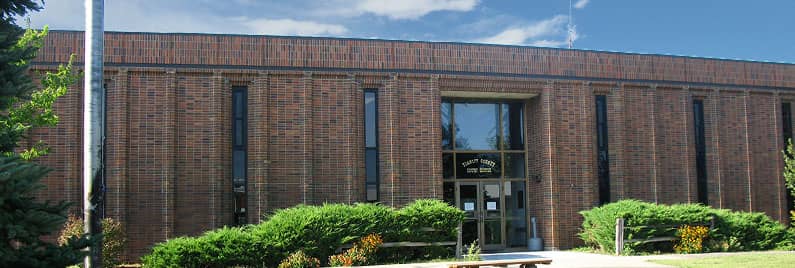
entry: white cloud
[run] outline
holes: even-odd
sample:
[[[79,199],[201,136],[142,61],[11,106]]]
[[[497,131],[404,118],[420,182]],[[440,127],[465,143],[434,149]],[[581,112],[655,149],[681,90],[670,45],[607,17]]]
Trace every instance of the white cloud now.
[[[257,34],[290,35],[323,35],[327,34],[334,35],[341,35],[347,33],[348,29],[342,25],[318,23],[313,21],[300,21],[289,19],[257,19],[245,21],[243,24],[253,30]]]
[[[191,2],[166,2],[183,8],[162,7],[162,3],[153,1],[131,0],[128,1],[108,1],[105,6],[105,29],[109,31],[173,32],[210,33],[261,34],[286,35],[341,35],[347,33],[348,29],[342,25],[336,24],[328,24],[315,21],[305,20],[258,18],[222,16],[206,10],[186,8]],[[77,0],[60,0],[58,1],[47,1],[44,9],[40,12],[31,14],[31,22],[33,27],[38,28],[49,25],[51,29],[72,30],[83,30],[85,21],[83,1]],[[243,2],[248,0],[239,0]]]
[[[407,19],[418,19],[430,13],[437,11],[452,11],[465,12],[474,9],[478,4],[480,0],[348,0],[334,4],[340,7],[330,10],[319,10],[318,14],[348,16],[348,17],[359,16],[365,14],[372,14],[378,16],[384,16],[394,20]]]
[[[565,41],[553,40],[549,40],[543,39],[545,40],[540,40],[534,41],[530,44],[531,46],[544,47],[560,47],[565,45],[568,43]]]
[[[551,18],[534,23],[530,25],[510,27],[495,35],[488,37],[476,40],[476,42],[513,45],[530,44],[543,41],[538,38],[555,35],[561,33],[566,22],[567,16],[562,15],[558,15]],[[549,44],[552,41],[548,41],[545,43]]]
[[[574,8],[578,9],[582,9],[586,7],[590,0],[579,0],[574,4]]]

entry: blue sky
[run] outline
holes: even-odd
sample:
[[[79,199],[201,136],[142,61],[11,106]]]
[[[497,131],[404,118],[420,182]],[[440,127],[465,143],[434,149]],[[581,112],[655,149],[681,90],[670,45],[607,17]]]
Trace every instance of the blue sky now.
[[[106,31],[184,32],[320,36],[484,43],[557,47],[566,47],[568,38],[574,38],[574,48],[613,51],[681,55],[795,63],[795,1],[789,0],[585,0],[572,0],[574,31],[568,31],[569,0],[301,0],[268,1],[264,0],[106,0]],[[52,29],[82,30],[84,23],[83,0],[47,0],[44,11],[31,15],[31,25],[38,28],[46,24]]]

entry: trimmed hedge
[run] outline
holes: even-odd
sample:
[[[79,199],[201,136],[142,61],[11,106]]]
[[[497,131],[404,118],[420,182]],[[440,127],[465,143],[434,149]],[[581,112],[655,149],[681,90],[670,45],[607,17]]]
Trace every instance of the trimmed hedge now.
[[[676,226],[686,224],[708,224],[714,215],[715,221],[715,229],[711,230],[705,243],[704,251],[732,251],[765,250],[780,248],[790,248],[795,242],[795,237],[792,232],[788,232],[785,226],[761,213],[735,212],[724,209],[715,209],[699,204],[660,205],[634,200],[623,200],[618,202],[607,204],[603,206],[580,212],[584,217],[580,238],[588,245],[609,252],[615,252],[615,224],[616,218],[624,218],[626,227],[625,234],[626,239],[668,236],[675,236]],[[638,252],[672,251],[671,243],[625,243],[625,252]]]
[[[226,228],[210,231],[199,237],[182,237],[168,240],[155,246],[150,254],[141,258],[145,267],[223,267],[232,266],[275,267],[291,252],[301,250],[309,256],[325,261],[342,245],[351,243],[367,234],[376,233],[382,235],[385,241],[454,241],[456,237],[455,229],[464,217],[463,212],[439,200],[418,200],[399,210],[376,204],[357,204],[353,205],[327,204],[320,206],[310,206],[302,205],[277,211],[262,223],[239,228]],[[431,227],[441,231],[424,235],[413,231],[422,227]]]

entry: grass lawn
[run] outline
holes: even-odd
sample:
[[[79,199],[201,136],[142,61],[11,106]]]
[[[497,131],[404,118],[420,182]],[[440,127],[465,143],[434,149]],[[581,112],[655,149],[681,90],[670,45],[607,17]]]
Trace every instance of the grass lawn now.
[[[716,267],[773,267],[777,268],[790,267],[795,263],[795,251],[791,254],[781,253],[777,254],[759,253],[744,254],[718,257],[696,258],[668,260],[649,260],[650,262],[687,268]]]

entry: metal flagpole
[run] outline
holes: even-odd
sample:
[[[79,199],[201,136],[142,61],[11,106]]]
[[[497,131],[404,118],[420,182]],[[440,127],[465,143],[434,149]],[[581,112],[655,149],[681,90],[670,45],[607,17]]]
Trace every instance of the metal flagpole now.
[[[86,268],[101,267],[101,247],[102,243],[101,234],[100,212],[102,199],[101,184],[101,176],[102,158],[101,153],[103,124],[101,112],[104,106],[103,71],[104,33],[103,19],[104,11],[104,0],[85,0],[86,16],[85,46],[84,53],[85,58],[83,100],[83,174],[84,204],[83,208],[84,218],[84,231],[98,243],[89,248],[89,255],[83,260]]]

